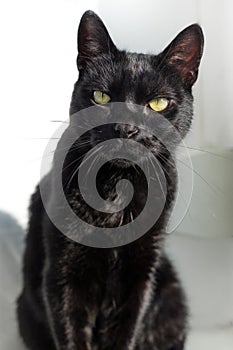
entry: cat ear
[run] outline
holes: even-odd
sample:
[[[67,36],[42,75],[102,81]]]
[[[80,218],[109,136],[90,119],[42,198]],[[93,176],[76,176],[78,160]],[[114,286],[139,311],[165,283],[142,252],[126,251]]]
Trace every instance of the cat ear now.
[[[83,15],[81,19],[78,31],[78,53],[79,51],[78,60],[78,67],[81,69],[86,60],[90,60],[102,54],[110,54],[116,50],[117,50],[109,35],[107,30],[101,19],[92,11],[86,11]]]
[[[198,24],[194,24],[181,31],[162,53],[162,61],[174,66],[178,70],[180,71],[183,80],[186,85],[191,86],[195,83],[198,75],[198,70],[203,51],[204,39],[203,33],[201,28]]]

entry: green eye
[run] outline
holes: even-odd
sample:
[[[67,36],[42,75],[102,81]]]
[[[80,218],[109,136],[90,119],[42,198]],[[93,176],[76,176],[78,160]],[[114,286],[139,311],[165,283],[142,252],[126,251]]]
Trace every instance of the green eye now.
[[[103,92],[98,90],[97,90],[95,91],[94,91],[93,95],[94,101],[98,104],[104,104],[108,103],[111,99],[110,96]]]
[[[150,108],[155,111],[158,112],[160,112],[164,110],[168,107],[169,101],[168,99],[164,98],[156,98],[152,99],[149,103]]]

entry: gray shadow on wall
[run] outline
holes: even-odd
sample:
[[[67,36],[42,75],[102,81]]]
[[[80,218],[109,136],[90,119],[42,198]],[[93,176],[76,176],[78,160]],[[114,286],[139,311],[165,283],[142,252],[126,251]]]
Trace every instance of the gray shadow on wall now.
[[[25,234],[23,230],[14,217],[4,212],[0,211],[0,350],[25,350],[25,346],[23,345],[18,333],[18,330],[15,309],[16,311],[15,301],[20,292],[22,284],[21,279],[21,265],[24,242]]]

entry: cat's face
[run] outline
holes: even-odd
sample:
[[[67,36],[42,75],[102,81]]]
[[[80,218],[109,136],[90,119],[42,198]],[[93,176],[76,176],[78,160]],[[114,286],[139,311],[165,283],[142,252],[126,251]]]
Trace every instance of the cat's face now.
[[[72,98],[70,113],[72,114],[82,109],[95,105],[111,115],[111,102],[126,102],[127,120],[132,119],[137,112],[137,106],[141,106],[140,111],[142,115],[140,126],[136,127],[129,124],[113,124],[102,128],[101,134],[97,129],[90,133],[90,141],[93,146],[99,142],[112,138],[131,138],[145,145],[155,154],[161,151],[162,145],[154,135],[154,131],[143,130],[143,120],[156,117],[158,113],[168,120],[171,126],[166,131],[168,139],[173,125],[177,129],[182,139],[187,134],[191,124],[193,111],[192,106],[193,99],[191,89],[198,76],[198,69],[203,49],[203,35],[201,29],[198,25],[192,25],[181,32],[161,54],[157,55],[137,54],[118,50],[112,41],[104,25],[98,16],[89,10],[83,16],[80,23],[78,37],[78,46],[79,52],[78,59],[79,79],[75,86]]]

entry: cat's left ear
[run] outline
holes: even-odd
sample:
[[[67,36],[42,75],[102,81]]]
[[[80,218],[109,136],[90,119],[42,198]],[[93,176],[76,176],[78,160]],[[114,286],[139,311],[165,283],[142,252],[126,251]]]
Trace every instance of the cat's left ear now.
[[[162,53],[161,56],[162,62],[166,62],[167,64],[172,65],[180,72],[185,85],[192,86],[195,82],[197,78],[198,74],[198,70],[200,62],[203,52],[204,38],[203,33],[201,28],[198,24],[194,24],[181,31],[177,36],[168,46]]]
[[[91,60],[98,56],[105,54],[112,54],[117,50],[105,26],[100,18],[92,11],[86,11],[83,15],[81,19],[78,31],[78,61],[77,59],[78,65],[79,70],[84,67],[87,60]]]

